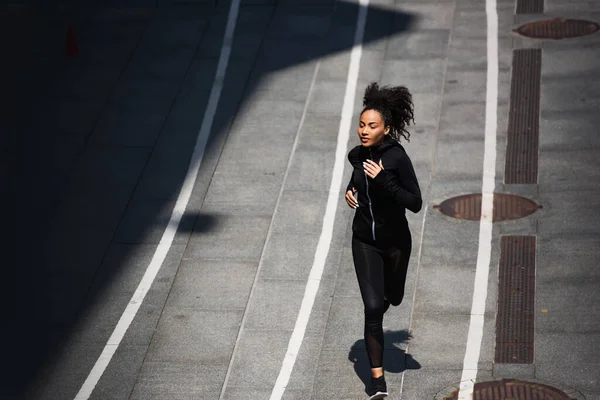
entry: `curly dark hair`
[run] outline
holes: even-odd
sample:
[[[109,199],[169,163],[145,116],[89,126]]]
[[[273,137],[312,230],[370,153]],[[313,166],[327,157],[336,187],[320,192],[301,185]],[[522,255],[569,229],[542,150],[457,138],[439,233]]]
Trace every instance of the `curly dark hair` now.
[[[414,123],[414,109],[412,100],[412,96],[407,88],[403,86],[398,86],[390,87],[388,86],[380,87],[375,81],[366,88],[363,99],[363,108],[361,115],[367,110],[374,110],[380,113],[385,125],[390,127],[389,135],[398,142],[403,137],[410,142],[410,133],[406,130],[406,126]]]

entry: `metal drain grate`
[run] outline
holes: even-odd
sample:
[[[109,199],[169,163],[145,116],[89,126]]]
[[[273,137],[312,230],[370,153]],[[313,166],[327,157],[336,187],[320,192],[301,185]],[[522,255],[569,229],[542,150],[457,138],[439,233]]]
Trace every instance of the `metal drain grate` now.
[[[579,37],[589,35],[599,30],[600,26],[594,22],[585,20],[557,18],[556,19],[536,21],[525,24],[513,31],[529,38],[559,40],[569,38]]]
[[[536,184],[538,177],[539,127],[541,67],[541,49],[521,49],[513,51],[513,57],[510,106],[507,139],[507,149],[505,165],[505,184]]]
[[[505,400],[509,399],[520,400],[533,400],[537,399],[552,400],[569,400],[572,398],[559,389],[544,384],[508,379],[497,381],[482,382],[474,384],[473,400]],[[458,400],[458,390],[446,398],[446,400]]]
[[[496,340],[495,363],[512,363],[529,364],[533,363],[534,321],[536,236],[502,236],[499,269],[499,282],[498,305],[496,324]]]
[[[493,222],[518,219],[529,215],[536,211],[540,207],[533,201],[520,196],[498,193],[494,193],[493,208]],[[439,205],[434,205],[434,208],[438,209],[444,214],[459,219],[464,219],[478,222],[481,218],[481,210],[482,194],[470,194],[447,199]]]
[[[516,10],[516,14],[529,14],[544,13],[544,0],[517,0]]]

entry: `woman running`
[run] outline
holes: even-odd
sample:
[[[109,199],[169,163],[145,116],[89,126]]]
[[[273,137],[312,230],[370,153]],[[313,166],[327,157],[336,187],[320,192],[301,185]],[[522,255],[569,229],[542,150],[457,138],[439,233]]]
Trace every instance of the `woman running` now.
[[[352,176],[345,197],[348,205],[356,210],[353,223],[352,252],[365,313],[364,338],[372,374],[371,386],[366,390],[371,399],[380,399],[388,395],[383,370],[384,337],[382,323],[384,314],[391,305],[398,306],[402,301],[412,243],[411,235],[405,214],[406,208],[415,213],[420,211],[422,204],[420,189],[412,164],[400,141],[402,136],[409,141],[410,133],[404,128],[414,121],[412,96],[406,87],[379,87],[377,83],[371,83],[366,89],[363,101],[364,108],[360,116],[358,133],[361,143],[349,152],[348,158],[353,168]]]

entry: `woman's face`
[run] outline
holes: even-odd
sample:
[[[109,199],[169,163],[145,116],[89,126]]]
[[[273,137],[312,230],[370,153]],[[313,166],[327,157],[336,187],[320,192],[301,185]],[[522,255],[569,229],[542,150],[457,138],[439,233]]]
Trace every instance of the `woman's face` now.
[[[383,119],[380,113],[374,110],[366,110],[361,114],[358,129],[358,135],[361,141],[362,147],[370,147],[382,143],[385,137],[389,132],[389,126],[385,127]]]

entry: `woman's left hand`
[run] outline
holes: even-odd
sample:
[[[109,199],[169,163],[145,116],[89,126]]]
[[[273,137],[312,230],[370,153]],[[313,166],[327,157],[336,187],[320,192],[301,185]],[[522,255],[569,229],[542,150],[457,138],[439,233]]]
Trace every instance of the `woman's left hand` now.
[[[381,159],[378,164],[373,161],[374,160],[367,159],[363,164],[364,170],[366,175],[372,179],[373,179],[384,169]]]

